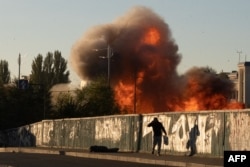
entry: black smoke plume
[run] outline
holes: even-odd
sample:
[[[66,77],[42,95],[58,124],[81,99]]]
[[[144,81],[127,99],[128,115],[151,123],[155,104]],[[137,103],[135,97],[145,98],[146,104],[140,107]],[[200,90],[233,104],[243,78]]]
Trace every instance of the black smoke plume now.
[[[172,110],[176,110],[176,106],[184,110],[182,101],[188,98],[183,93],[187,83],[187,77],[179,76],[176,71],[177,66],[181,60],[181,56],[178,52],[178,47],[172,37],[171,32],[168,26],[162,18],[148,8],[139,6],[131,9],[124,15],[118,18],[111,23],[103,25],[99,25],[91,28],[76,42],[72,49],[71,58],[71,62],[74,69],[81,79],[89,81],[102,74],[107,74],[108,69],[107,64],[107,48],[108,44],[113,49],[113,54],[110,60],[110,84],[117,91],[119,91],[119,85],[134,87],[133,99],[128,106],[132,111],[133,105],[136,105],[136,111],[140,113],[153,112],[162,112]],[[125,93],[123,97],[117,95],[117,101],[122,105],[122,98],[128,98],[129,93]]]

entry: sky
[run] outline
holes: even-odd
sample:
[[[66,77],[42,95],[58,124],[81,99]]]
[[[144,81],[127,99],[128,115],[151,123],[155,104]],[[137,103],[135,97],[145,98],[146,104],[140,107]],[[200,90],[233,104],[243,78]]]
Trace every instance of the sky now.
[[[241,61],[250,61],[250,1],[248,0],[182,0],[128,0],[124,1],[112,0],[75,0],[73,1],[67,0],[0,0],[0,60],[6,60],[9,64],[9,69],[13,78],[18,76],[18,55],[21,54],[21,75],[29,75],[31,72],[31,66],[32,62],[37,55],[41,54],[45,57],[48,52],[61,51],[62,55],[68,62],[68,68],[73,86],[80,86],[80,79],[72,69],[69,58],[72,47],[83,34],[94,26],[110,23],[117,18],[123,15],[129,10],[135,6],[144,6],[150,8],[157,14],[162,17],[169,26],[172,36],[179,48],[178,52],[183,56],[177,70],[181,75],[194,66],[201,67],[208,66],[219,72],[230,72],[237,69],[237,64]]]

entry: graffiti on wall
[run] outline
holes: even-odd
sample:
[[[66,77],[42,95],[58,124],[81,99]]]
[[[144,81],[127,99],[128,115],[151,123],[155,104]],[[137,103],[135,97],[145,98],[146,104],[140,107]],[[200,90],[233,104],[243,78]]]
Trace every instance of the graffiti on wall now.
[[[171,152],[186,153],[190,151],[186,144],[190,137],[190,132],[196,123],[200,132],[196,142],[197,152],[200,153],[216,155],[223,155],[223,150],[250,150],[250,145],[249,141],[250,135],[249,131],[250,125],[250,113],[248,109],[247,111],[219,112],[179,113],[166,113],[146,114],[139,117],[138,115],[128,116],[108,116],[104,117],[72,119],[54,120],[47,120],[30,125],[4,131],[4,133],[0,133],[0,144],[3,146],[45,146],[61,147],[76,148],[87,148],[94,144],[119,147],[120,150],[131,151],[138,149],[145,152],[151,151],[152,147],[152,128],[147,127],[147,124],[152,121],[154,117],[157,117],[160,122],[162,122],[169,136],[169,145],[161,145],[165,151]]]
[[[27,126],[19,128],[18,131],[19,144],[19,146],[35,146],[35,138],[34,134],[32,134],[30,130],[30,126],[27,125]]]
[[[43,134],[42,138],[43,144],[47,145],[51,144],[50,143],[54,138],[54,122],[52,121],[46,121],[44,122],[43,123]]]
[[[249,113],[229,113],[229,115],[226,124],[226,128],[228,131],[229,135],[228,140],[229,138],[229,144],[230,150],[249,150],[250,146],[249,139],[250,139],[250,135],[249,131],[250,127],[250,120]],[[239,135],[240,137],[241,140],[239,140]]]
[[[36,135],[36,144],[37,146],[42,145],[42,128],[43,130],[42,126],[42,122],[39,122],[35,124],[32,124],[30,128],[31,128],[31,132],[35,137]]]
[[[122,120],[118,118],[107,118],[103,119],[100,119],[95,122],[95,139],[98,140],[112,140],[113,142],[117,142],[121,140],[122,132]]]
[[[196,143],[198,153],[211,153],[214,143],[212,142],[219,138],[218,134],[222,129],[221,119],[220,114],[216,113],[208,113],[206,114],[163,114],[147,116],[143,116],[143,137],[147,136],[148,134],[152,132],[152,129],[147,127],[148,123],[153,120],[153,117],[157,117],[162,123],[166,130],[169,138],[169,145],[163,145],[163,149],[171,151],[182,152],[186,152],[188,151],[186,147],[189,139],[190,138],[189,133],[192,127],[196,124],[198,125],[200,134],[198,135]]]
[[[73,140],[73,145],[75,145],[75,144],[80,142],[81,138],[80,140],[81,134],[80,136],[81,132],[81,124],[80,120],[79,120],[75,121],[75,123],[73,127],[72,125],[70,132],[69,137],[72,142]]]
[[[6,143],[3,145],[8,146],[21,146],[25,147],[34,146],[36,145],[36,137],[31,131],[31,129],[29,125],[21,127],[20,127],[16,129],[8,130],[5,133],[6,137],[5,135]]]

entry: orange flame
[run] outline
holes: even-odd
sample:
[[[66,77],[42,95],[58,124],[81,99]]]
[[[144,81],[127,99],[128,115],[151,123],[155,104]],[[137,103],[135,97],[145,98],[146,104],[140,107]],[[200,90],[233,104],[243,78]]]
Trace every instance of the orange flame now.
[[[199,81],[194,78],[190,78],[188,81],[187,87],[184,91],[184,98],[187,99],[182,102],[179,103],[175,106],[173,106],[173,110],[176,111],[192,111],[207,110],[211,110],[232,109],[240,109],[244,108],[243,104],[242,103],[234,102],[230,102],[225,95],[218,93],[213,93],[211,92],[211,88],[203,88],[201,83],[199,83]]]
[[[213,90],[213,85],[208,85],[212,87],[207,87],[206,82],[207,81],[203,81],[202,76],[207,75],[204,73],[199,74],[194,73],[187,78],[187,82],[184,89],[182,90],[180,94],[176,93],[177,94],[172,93],[172,96],[169,101],[166,98],[164,102],[159,95],[158,97],[159,91],[157,95],[149,97],[145,97],[145,93],[140,90],[142,85],[144,84],[144,78],[153,83],[154,87],[159,85],[155,82],[160,82],[165,79],[168,72],[171,71],[171,61],[168,59],[161,59],[166,55],[160,55],[163,53],[158,53],[158,47],[161,47],[160,44],[161,35],[157,28],[151,27],[144,33],[139,43],[135,48],[135,50],[144,50],[143,46],[147,45],[151,45],[157,51],[151,52],[140,52],[139,55],[134,56],[141,56],[142,62],[146,57],[147,63],[146,68],[141,68],[137,71],[134,71],[135,79],[125,79],[121,80],[116,84],[114,88],[115,92],[115,98],[122,110],[129,113],[142,113],[157,112],[176,111],[190,111],[209,110],[232,109],[239,109],[244,108],[242,104],[235,102],[233,103],[229,101],[225,94],[221,93],[219,89],[218,91]],[[166,111],[160,111],[163,107]],[[158,102],[158,106],[154,104]],[[158,84],[162,86],[162,83]]]
[[[126,110],[131,111],[133,110],[134,93],[134,88],[133,84],[126,84],[121,81],[120,81],[118,85],[116,85],[114,89],[115,91],[115,99],[120,106],[122,111]]]
[[[199,106],[198,102],[196,98],[190,98],[189,100],[184,102],[184,106],[183,110],[186,111],[195,111],[199,109]],[[180,110],[179,108],[178,110]]]
[[[156,28],[152,27],[153,28],[149,28],[149,29],[145,34],[142,40],[142,41],[144,44],[155,45],[159,43],[160,38],[160,34]]]
[[[114,89],[115,91],[115,99],[121,108],[122,111],[130,112],[131,113],[135,112],[135,106],[137,102],[137,101],[135,98],[139,96],[141,92],[136,86],[137,85],[141,84],[143,81],[144,73],[142,72],[138,72],[136,79],[136,81],[129,83],[130,82],[124,83],[123,81],[119,81],[119,84],[116,85]]]
[[[235,101],[231,101],[231,102],[227,104],[227,106],[223,109],[243,109],[244,108],[244,104],[242,103],[237,102]]]
[[[229,98],[233,91],[233,84],[222,76],[216,78],[215,72],[200,68],[196,68],[180,76],[177,71],[177,67],[181,60],[181,55],[178,46],[175,42],[168,25],[164,20],[155,13],[147,8],[139,7],[119,19],[111,24],[105,25],[101,25],[92,29],[83,36],[72,48],[72,64],[76,71],[82,79],[92,81],[100,74],[106,71],[106,63],[109,62],[112,70],[109,70],[107,74],[110,74],[110,84],[114,91],[115,100],[124,112],[122,113],[143,113],[156,112],[179,111],[216,110],[215,109],[243,108],[242,105],[236,102],[231,102]],[[102,61],[98,58],[103,53],[106,57],[106,52],[99,53],[91,52],[92,48],[102,48],[106,42],[118,56],[112,56],[111,61]],[[101,33],[103,38],[99,38]],[[129,19],[129,24],[126,23]]]

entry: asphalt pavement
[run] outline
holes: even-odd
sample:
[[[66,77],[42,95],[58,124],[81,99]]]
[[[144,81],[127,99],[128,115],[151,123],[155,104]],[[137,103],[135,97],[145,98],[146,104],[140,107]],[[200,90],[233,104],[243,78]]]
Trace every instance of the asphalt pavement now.
[[[101,152],[90,152],[87,150],[74,149],[60,148],[62,149],[56,148],[51,148],[29,147],[8,147],[6,148],[0,148],[0,152],[17,152],[28,153],[53,154],[78,157],[88,158],[101,159],[120,161],[130,162],[143,163],[159,165],[165,166],[188,167],[223,167],[223,163],[224,161],[223,157],[214,157],[203,155],[195,155],[190,157],[186,155],[171,155],[167,153],[162,152],[161,156],[151,155],[153,154],[147,153],[124,152],[117,152],[113,153],[105,152],[99,153]]]

